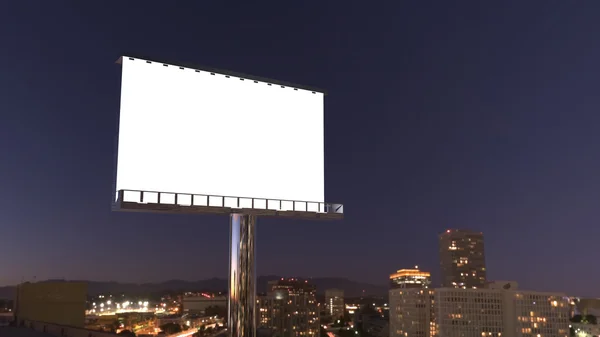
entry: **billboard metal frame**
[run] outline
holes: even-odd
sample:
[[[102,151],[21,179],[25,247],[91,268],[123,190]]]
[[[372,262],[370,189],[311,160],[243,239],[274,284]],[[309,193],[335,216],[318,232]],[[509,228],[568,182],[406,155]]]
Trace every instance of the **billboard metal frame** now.
[[[206,72],[213,73],[245,79],[288,87],[306,90],[308,91],[317,92],[327,95],[325,90],[311,86],[301,85],[279,80],[241,73],[228,70],[219,69],[185,62],[176,62],[138,56],[131,54],[123,56],[116,60],[116,64],[122,64],[122,59],[126,58],[143,60],[148,62],[161,63],[164,65],[176,66],[182,68],[187,68]]]
[[[224,214],[236,214],[240,213],[258,216],[275,216],[314,219],[343,219],[343,205],[341,204],[274,199],[210,195],[183,193],[125,190],[120,190],[115,205],[115,210],[126,211],[158,212],[167,213],[187,213],[196,214],[201,213]],[[240,201],[248,201],[251,207],[240,207]],[[283,209],[282,203],[292,204],[291,210]],[[232,201],[238,207],[227,207],[226,200]],[[135,200],[125,197],[125,193],[135,194]],[[150,201],[145,197],[152,194],[154,200]],[[181,203],[184,196],[189,202]],[[165,196],[170,196],[169,201],[165,201]],[[258,206],[259,200],[264,206]],[[201,198],[203,202],[197,203]]]

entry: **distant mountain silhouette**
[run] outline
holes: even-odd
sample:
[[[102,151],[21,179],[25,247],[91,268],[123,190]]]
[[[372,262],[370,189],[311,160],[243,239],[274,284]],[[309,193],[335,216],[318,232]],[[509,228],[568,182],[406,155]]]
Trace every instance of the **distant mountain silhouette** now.
[[[227,279],[212,278],[207,280],[194,281],[172,280],[159,283],[146,283],[140,284],[130,283],[108,282],[84,281],[88,283],[88,293],[91,295],[104,294],[119,294],[123,293],[128,295],[157,293],[171,291],[227,291]],[[326,289],[335,288],[344,290],[346,297],[360,297],[363,293],[370,296],[386,296],[388,289],[386,286],[363,283],[352,281],[344,278],[324,277],[319,278],[310,278],[307,280],[317,286],[317,292],[322,295]],[[271,275],[258,277],[257,282],[257,292],[262,293],[266,292],[268,281],[276,280],[281,278],[281,276]],[[0,287],[0,299],[13,299],[15,294],[15,286]],[[49,280],[40,282],[57,281],[64,281],[62,280]]]

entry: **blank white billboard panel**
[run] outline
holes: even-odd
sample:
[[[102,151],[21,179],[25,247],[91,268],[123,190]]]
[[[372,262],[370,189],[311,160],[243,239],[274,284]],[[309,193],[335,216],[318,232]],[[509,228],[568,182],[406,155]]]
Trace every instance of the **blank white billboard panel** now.
[[[324,94],[317,92],[258,81],[128,57],[123,57],[116,189],[244,197],[324,202]]]

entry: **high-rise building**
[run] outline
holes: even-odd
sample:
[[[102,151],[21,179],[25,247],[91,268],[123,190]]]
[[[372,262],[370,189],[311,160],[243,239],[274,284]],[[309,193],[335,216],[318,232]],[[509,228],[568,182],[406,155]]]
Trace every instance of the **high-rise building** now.
[[[394,273],[390,275],[390,288],[428,288],[431,282],[430,273],[424,271],[420,271],[416,265],[414,269],[401,269]]]
[[[439,245],[442,287],[461,288],[471,288],[475,289],[484,287],[486,283],[486,271],[483,233],[466,230],[456,229],[450,229],[439,235]]]
[[[416,336],[423,337],[531,337],[567,337],[569,333],[569,300],[564,294],[527,291],[521,291],[515,282],[496,282],[483,289],[439,288],[434,290],[414,289],[390,289],[390,337]]]
[[[336,318],[343,317],[345,308],[344,303],[344,291],[339,289],[327,289],[325,292],[326,303],[328,312],[332,317]]]
[[[269,282],[268,287],[268,292],[266,296],[260,296],[257,300],[257,327],[261,329],[267,329],[271,331],[270,335],[274,337],[319,337],[319,306],[316,299],[316,287],[307,281],[303,281],[296,279],[282,279]]]

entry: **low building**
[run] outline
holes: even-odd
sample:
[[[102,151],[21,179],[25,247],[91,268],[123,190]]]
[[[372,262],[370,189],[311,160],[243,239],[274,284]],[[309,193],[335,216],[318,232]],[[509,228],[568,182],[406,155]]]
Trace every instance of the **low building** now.
[[[325,292],[326,305],[328,310],[329,315],[330,315],[334,318],[339,318],[344,316],[345,309],[344,302],[344,291],[339,289],[327,289]]]
[[[14,308],[14,302],[13,300],[5,299],[0,299],[0,314],[3,313],[12,313],[12,311]]]
[[[0,313],[0,327],[4,326],[8,326],[10,323],[14,321],[14,317],[12,313],[12,312],[8,313]]]
[[[83,282],[43,282],[31,283],[27,282],[17,286],[15,306],[15,316],[18,322],[26,320],[43,322],[57,324],[74,327],[84,327],[85,323],[85,315],[87,295],[87,283]]]
[[[155,320],[155,327],[160,328],[158,327],[168,324],[184,325],[184,320],[181,314],[173,314],[171,315],[158,315]]]
[[[227,308],[227,296],[217,296],[213,297],[201,296],[191,296],[189,297],[183,297],[183,311],[187,313],[204,313],[208,307],[216,307]]]

